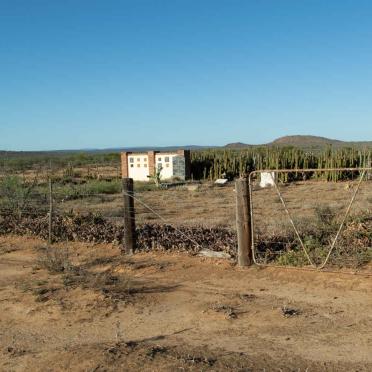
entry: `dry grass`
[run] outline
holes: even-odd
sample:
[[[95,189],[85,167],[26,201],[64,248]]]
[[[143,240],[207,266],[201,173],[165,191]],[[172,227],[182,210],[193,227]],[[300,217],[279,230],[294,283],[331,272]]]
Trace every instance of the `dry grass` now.
[[[164,190],[140,191],[136,193],[136,197],[142,202],[135,201],[136,217],[137,222],[141,224],[148,222],[161,222],[156,214],[141,203],[143,203],[147,205],[171,224],[176,225],[202,225],[210,227],[216,226],[227,227],[234,227],[235,209],[235,199],[234,186],[231,184],[225,187],[214,187],[209,184],[203,184],[198,190],[190,191],[185,188]],[[73,210],[79,212],[98,212],[105,216],[113,219],[122,217],[123,213],[123,200],[121,195],[112,195],[104,197],[94,197],[65,202],[59,207],[65,211]]]
[[[39,265],[47,270],[52,273],[65,273],[72,270],[73,266],[70,260],[68,248],[47,247],[40,256],[38,261]]]
[[[224,187],[215,187],[211,184],[205,183],[197,190],[191,191],[184,188],[164,190],[140,191],[136,193],[136,197],[173,225],[203,225],[208,227],[217,226],[235,228],[235,197],[234,184],[230,184]],[[336,183],[319,181],[308,181],[279,186],[280,190],[291,214],[295,220],[303,220],[307,218],[315,218],[316,208],[328,207],[340,215],[345,210],[353,194],[355,183],[347,182],[340,182]],[[271,188],[262,189],[255,187],[253,194],[254,218],[256,226],[262,231],[274,233],[290,227],[289,221],[275,189]],[[102,213],[104,217],[121,218],[123,212],[121,195],[111,195],[104,197],[95,197],[67,202],[62,205],[63,210],[73,210],[83,212],[91,211]],[[372,209],[372,191],[371,182],[363,182],[352,209],[352,214]],[[135,202],[136,216],[137,223],[160,222],[158,216],[139,202]]]
[[[130,296],[136,293],[139,289],[135,287],[132,279],[127,275],[115,273],[112,266],[115,259],[111,258],[105,261],[106,265],[111,264],[106,270],[94,270],[98,267],[102,267],[102,261],[95,259],[92,261],[84,264],[80,262],[73,263],[70,257],[68,247],[49,247],[39,254],[37,262],[38,267],[47,270],[50,274],[59,275],[60,282],[60,286],[55,287],[52,282],[38,283],[36,288],[31,286],[29,289],[38,297],[38,301],[45,301],[50,299],[50,295],[57,291],[64,289],[71,289],[79,287],[86,290],[91,290],[101,293],[104,297],[107,304],[114,304],[119,301],[126,302],[130,300]]]

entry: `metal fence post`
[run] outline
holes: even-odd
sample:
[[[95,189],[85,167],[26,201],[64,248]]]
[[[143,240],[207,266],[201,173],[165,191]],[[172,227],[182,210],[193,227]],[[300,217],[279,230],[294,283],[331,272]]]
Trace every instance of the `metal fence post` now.
[[[133,195],[134,197],[133,184],[133,179],[129,178],[123,178],[122,183],[123,196],[124,206],[124,232],[123,251],[127,254],[133,254],[136,247],[135,217],[134,202]]]
[[[252,238],[251,233],[251,229],[250,196],[248,178],[241,178],[235,181],[236,199],[236,222],[237,228],[238,250],[238,265],[242,267],[245,266],[250,266],[253,262],[251,246]]]

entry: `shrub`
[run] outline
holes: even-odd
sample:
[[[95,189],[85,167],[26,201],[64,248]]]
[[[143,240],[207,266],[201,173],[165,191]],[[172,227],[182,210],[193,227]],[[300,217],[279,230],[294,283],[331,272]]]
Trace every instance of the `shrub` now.
[[[40,256],[38,261],[40,265],[52,273],[63,273],[67,272],[71,270],[73,266],[70,260],[69,255],[68,249],[64,248],[49,247],[42,256]]]
[[[316,206],[315,209],[315,215],[318,223],[322,225],[328,225],[333,224],[336,216],[337,215],[335,211],[331,207],[327,205],[323,206]]]
[[[94,180],[89,182],[83,187],[83,188],[86,194],[116,194],[121,192],[122,191],[121,182],[118,180],[108,181],[104,181]]]
[[[35,203],[46,207],[45,196],[36,189],[36,180],[33,182],[24,182],[19,176],[7,176],[0,180],[0,210],[9,214],[16,214],[20,216],[24,213],[29,213],[34,211]]]
[[[300,250],[294,250],[288,251],[282,254],[277,258],[276,262],[278,265],[287,266],[304,266],[309,264],[308,260],[307,259],[303,250],[302,249]]]
[[[122,188],[120,180],[104,181],[106,180],[90,180],[83,184],[74,184],[56,185],[54,188],[54,192],[55,196],[59,199],[70,200],[82,199],[82,198],[99,194],[103,194],[108,195],[121,193]]]

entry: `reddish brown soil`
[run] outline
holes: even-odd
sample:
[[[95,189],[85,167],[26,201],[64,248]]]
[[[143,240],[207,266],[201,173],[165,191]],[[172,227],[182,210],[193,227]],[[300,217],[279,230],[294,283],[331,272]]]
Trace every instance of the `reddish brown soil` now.
[[[65,273],[51,274],[40,264],[40,258],[45,257],[45,243],[39,240],[0,236],[0,371],[126,371],[210,371],[372,371],[372,278],[342,274],[308,272],[295,270],[249,268],[239,269],[229,262],[177,254],[139,254],[129,258],[120,257],[118,248],[110,245],[92,245],[73,243],[68,244],[71,263],[84,269],[68,281]],[[107,284],[97,279],[100,274],[121,279]],[[284,317],[283,309],[290,313]]]

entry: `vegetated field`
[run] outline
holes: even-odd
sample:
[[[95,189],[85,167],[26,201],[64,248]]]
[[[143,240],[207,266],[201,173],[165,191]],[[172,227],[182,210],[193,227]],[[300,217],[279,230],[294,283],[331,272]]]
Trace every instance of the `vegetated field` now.
[[[68,371],[115,371],[120,370],[143,371],[181,370],[190,371],[299,371],[370,371],[372,367],[371,309],[372,303],[370,278],[341,274],[319,273],[278,269],[239,269],[228,261],[189,256],[184,254],[143,253],[129,257],[121,256],[118,247],[108,244],[63,243],[47,253],[44,242],[36,239],[9,236],[0,238],[0,369],[6,371]]]
[[[136,218],[138,226],[169,224],[176,229],[161,229],[161,240],[130,257],[122,256],[119,247],[123,208],[120,181],[115,178],[83,175],[68,167],[65,172],[54,176],[53,190],[55,217],[55,239],[62,240],[46,250],[46,242],[35,238],[5,235],[0,238],[0,370],[79,370],[84,371],[137,370],[244,371],[249,370],[372,371],[371,304],[371,277],[321,272],[252,267],[248,269],[237,269],[234,260],[219,260],[196,256],[200,239],[188,228],[202,226],[222,236],[218,250],[236,251],[235,228],[235,198],[234,183],[219,188],[209,182],[161,191],[152,185],[136,183]],[[334,174],[323,178],[303,181],[300,173],[296,179],[280,179],[279,188],[306,247],[317,265],[322,262],[359,180]],[[291,266],[309,266],[274,187],[262,189],[255,184],[253,194],[256,257],[259,263],[272,263]],[[24,222],[29,232],[36,226],[40,236],[47,236],[49,203],[47,178],[35,179],[36,171],[23,179],[6,176],[1,180],[0,227],[12,226],[21,231]],[[353,268],[371,274],[372,225],[370,180],[362,183],[338,245],[331,257],[330,268]],[[216,249],[210,233],[201,248]],[[85,220],[74,217],[89,213],[94,215]],[[177,228],[187,232],[189,237],[177,235]],[[217,175],[225,168],[212,166]],[[67,230],[72,241],[63,241]],[[97,243],[79,242],[80,237]],[[138,235],[154,231],[146,228]],[[183,249],[179,252],[174,238]],[[224,247],[224,234],[229,245]],[[214,164],[222,164],[216,156]],[[115,244],[101,243],[103,239]],[[214,177],[214,171],[205,178]]]
[[[136,221],[140,224],[154,222],[164,223],[157,215],[161,215],[168,223],[176,226],[183,225],[201,225],[210,227],[217,226],[235,228],[235,201],[234,184],[232,183],[225,187],[216,187],[211,183],[205,183],[194,186],[198,189],[190,191],[186,186],[166,190],[158,189],[152,187],[143,189],[144,185],[135,183],[134,187],[136,198],[135,202]],[[72,209],[77,212],[84,213],[88,212],[99,213],[108,218],[116,217],[121,218],[123,215],[123,198],[121,193],[119,193],[100,197],[96,195],[79,199],[66,201],[60,204],[60,208],[67,211]]]
[[[206,248],[217,249],[213,244],[218,243],[218,250],[224,250],[234,255],[236,248],[235,218],[236,208],[234,182],[219,188],[209,181],[204,183],[186,185],[167,190],[157,189],[154,184],[135,183],[135,217],[141,236],[146,235],[146,239],[142,243],[143,249],[180,249],[190,251],[200,250],[200,246]],[[324,261],[352,197],[358,186],[358,177],[353,180],[330,182],[312,179],[305,181],[279,182],[278,186],[293,221],[314,264],[321,265]],[[255,247],[256,258],[259,263],[270,263],[293,266],[306,266],[310,264],[298,239],[275,188],[260,188],[255,181],[252,195]],[[92,214],[101,217],[112,224],[121,224],[123,220],[123,200],[120,180],[114,181],[90,180],[85,184],[53,183],[53,209],[56,217]],[[329,262],[331,266],[345,268],[362,269],[372,261],[372,193],[371,182],[366,176],[359,189]],[[48,186],[44,183],[35,187],[33,193],[24,198],[23,189],[13,178],[6,183],[5,178],[1,184],[7,193],[7,197],[0,198],[0,212],[30,215],[33,221],[37,215],[44,219],[34,225],[26,220],[27,229],[21,231],[22,221],[14,221],[20,234],[44,226],[44,231],[37,235],[44,237],[47,232],[47,214],[49,210]],[[118,234],[106,232],[121,229],[110,225],[106,230],[101,230],[103,222],[93,219],[91,227],[87,226],[84,230],[84,240],[93,241],[110,242],[118,239]],[[53,232],[57,240],[63,240],[66,235],[62,231],[73,223],[73,219],[63,223],[60,219],[54,223]],[[149,229],[141,227],[147,224],[170,225],[173,230],[159,228]],[[79,240],[79,221],[69,236],[78,236],[73,240]],[[17,203],[13,203],[18,196],[20,200],[26,199],[27,203],[18,208]],[[215,230],[208,232],[189,230],[195,227]],[[182,229],[184,235],[177,234],[174,229]],[[98,231],[104,231],[105,237],[100,238]],[[221,238],[214,239],[212,234],[219,234]],[[149,248],[143,245],[150,244]]]
[[[319,265],[323,263],[339,228],[357,186],[357,181],[347,182],[303,181],[280,185],[279,189],[293,221],[314,264]],[[185,189],[141,191],[137,193],[135,202],[136,220],[139,225],[149,223],[166,223],[176,227],[189,226],[200,226],[235,231],[236,227],[235,217],[236,207],[234,184],[232,183],[224,187],[215,187],[207,183],[200,185],[196,192]],[[255,188],[252,194],[255,247],[256,258],[259,263],[271,263],[294,266],[305,266],[309,264],[275,188]],[[333,252],[328,262],[331,267],[360,269],[366,269],[372,261],[372,194],[371,181],[363,181],[360,187]],[[66,211],[74,208],[81,213],[88,211],[101,214],[107,218],[122,219],[122,197],[118,195],[104,201],[96,198],[65,203]],[[191,239],[189,245],[195,245]],[[236,247],[229,247],[229,252]]]
[[[196,180],[213,180],[224,175],[231,179],[248,173],[255,170],[266,169],[289,169],[369,167],[372,163],[372,149],[370,143],[350,144],[346,147],[334,146],[308,146],[304,148],[287,145],[280,142],[267,146],[248,146],[240,149],[228,148],[221,148],[202,150],[193,150],[191,154],[191,170],[192,178]],[[31,178],[36,174],[41,177],[48,178],[51,174],[55,177],[63,178],[67,177],[96,179],[101,178],[118,178],[120,174],[120,156],[118,151],[114,153],[81,152],[75,153],[67,152],[35,153],[0,152],[0,178],[2,173],[16,173],[26,178]],[[333,175],[337,178],[337,174]]]

